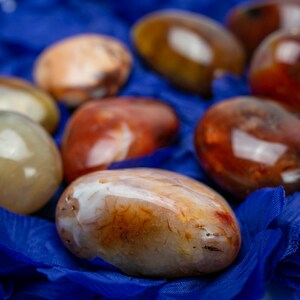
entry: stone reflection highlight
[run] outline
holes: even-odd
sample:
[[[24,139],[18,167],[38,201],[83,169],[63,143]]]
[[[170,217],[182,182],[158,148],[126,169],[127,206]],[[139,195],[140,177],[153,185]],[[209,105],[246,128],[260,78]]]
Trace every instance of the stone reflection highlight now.
[[[286,151],[287,150],[287,146],[279,143],[275,143],[269,142],[259,139],[254,136],[244,132],[238,129],[233,129],[232,134],[232,147],[235,157],[245,159],[252,161],[266,164],[271,166],[275,164]]]
[[[291,193],[300,189],[300,154],[299,150],[300,144],[300,120],[274,101],[253,97],[238,97],[226,100],[210,108],[199,121],[195,133],[195,144],[197,155],[202,166],[207,172],[221,187],[242,199],[252,192],[263,187],[274,187],[283,185],[287,193]]]
[[[197,63],[200,63],[206,65],[210,65],[213,60],[213,51],[208,43],[202,38],[192,31],[187,30],[179,27],[172,27],[169,32],[168,36],[168,40],[171,48],[176,52]]]

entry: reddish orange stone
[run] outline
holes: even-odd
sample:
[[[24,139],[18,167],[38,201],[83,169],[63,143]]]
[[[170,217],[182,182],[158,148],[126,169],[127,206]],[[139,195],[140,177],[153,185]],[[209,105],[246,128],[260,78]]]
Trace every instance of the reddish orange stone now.
[[[287,28],[300,27],[300,4],[299,0],[270,0],[268,1],[256,1],[240,4],[231,10],[228,16],[227,21],[228,27],[232,32],[240,41],[244,47],[249,58],[262,41],[271,33],[281,28]]]
[[[123,98],[113,98],[105,101],[88,103],[79,108],[73,115],[70,120],[63,135],[62,146],[62,155],[64,166],[66,181],[71,181],[82,175],[98,170],[106,169],[112,162],[141,157],[153,153],[159,148],[169,145],[174,141],[179,127],[179,121],[173,109],[159,100],[130,97],[125,97]]]
[[[288,31],[280,31],[273,34],[264,41],[255,54],[250,70],[249,81],[253,94],[270,97],[290,107],[294,111],[300,113],[300,29],[292,29]]]
[[[300,189],[300,120],[277,103],[270,100],[264,100],[254,97],[237,97],[217,104],[208,110],[198,123],[195,133],[195,144],[197,155],[202,166],[221,187],[240,198],[244,198],[250,193],[262,187],[274,187],[283,185],[287,193],[291,193]]]

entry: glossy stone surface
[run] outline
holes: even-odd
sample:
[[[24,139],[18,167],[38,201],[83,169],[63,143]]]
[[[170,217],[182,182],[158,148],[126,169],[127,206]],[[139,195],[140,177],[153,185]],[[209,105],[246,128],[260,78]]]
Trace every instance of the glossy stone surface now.
[[[53,132],[56,128],[59,121],[59,111],[53,98],[52,98],[46,93],[30,84],[30,83],[18,78],[12,77],[0,77],[0,110],[5,110],[17,112],[25,115],[41,125],[49,132]]]
[[[249,58],[262,41],[271,33],[281,28],[287,28],[300,27],[300,2],[297,0],[271,0],[269,1],[251,1],[239,5],[232,9],[228,16],[227,23],[229,28],[232,32],[240,41],[244,47]]]
[[[28,214],[36,211],[40,208],[47,202],[57,189],[62,179],[62,166],[59,153],[54,143],[48,133],[39,125],[23,115],[11,112],[0,111],[0,206],[17,213]]]
[[[283,31],[279,31],[269,36],[256,51],[250,68],[249,77],[249,83],[253,94],[272,98],[287,106],[291,110],[299,114],[300,112],[300,26],[299,29],[294,29]]]
[[[214,78],[225,72],[231,72],[237,74],[242,73],[244,62],[244,54],[241,47],[232,34],[227,31],[214,21],[203,16],[197,14],[176,10],[167,10],[150,14],[140,20],[134,27],[132,31],[132,36],[134,44],[138,52],[148,65],[172,82],[174,84],[186,90],[208,96],[211,94],[211,83]]]
[[[62,152],[65,174],[65,178],[69,181],[73,180],[82,175],[92,171],[106,169],[112,162],[145,156],[154,152],[159,148],[170,145],[175,139],[178,131],[179,121],[173,109],[169,106],[160,101],[152,99],[131,97],[125,97],[123,98],[113,98],[109,100],[88,103],[79,108],[71,118],[65,130],[62,141]]]
[[[77,106],[90,99],[100,98],[116,94],[127,79],[131,69],[132,58],[126,47],[119,41],[111,37],[94,34],[83,34],[65,39],[45,49],[38,58],[35,65],[34,74],[35,80],[39,86],[50,93],[56,98],[64,102],[71,107]]]
[[[88,174],[74,182],[66,189],[59,201],[56,212],[56,223],[59,234],[66,247],[78,256],[91,259],[95,257],[99,257],[121,269],[125,273],[136,276],[165,277],[175,277],[201,275],[222,270],[233,262],[239,250],[241,241],[238,224],[232,211],[224,199],[218,194],[206,186],[196,181],[178,174],[156,169],[130,169],[126,170],[101,171]]]
[[[210,108],[199,121],[195,133],[195,146],[201,165],[214,180],[222,187],[242,199],[255,190],[264,187],[274,187],[283,185],[287,193],[291,193],[300,190],[300,137],[299,133],[300,127],[300,120],[276,103],[266,99],[262,100],[254,97],[239,97],[224,101]]]

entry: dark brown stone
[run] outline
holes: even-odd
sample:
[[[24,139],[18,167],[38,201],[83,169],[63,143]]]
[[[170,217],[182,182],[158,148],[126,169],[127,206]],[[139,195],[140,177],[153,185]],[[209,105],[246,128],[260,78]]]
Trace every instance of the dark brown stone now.
[[[231,33],[212,20],[200,15],[183,11],[171,11],[165,10],[148,15],[140,20],[133,28],[132,35],[134,44],[139,54],[146,62],[151,67],[169,80],[174,84],[186,90],[208,96],[211,94],[211,81],[224,72],[231,72],[237,74],[242,72],[244,64],[244,54],[242,48]]]

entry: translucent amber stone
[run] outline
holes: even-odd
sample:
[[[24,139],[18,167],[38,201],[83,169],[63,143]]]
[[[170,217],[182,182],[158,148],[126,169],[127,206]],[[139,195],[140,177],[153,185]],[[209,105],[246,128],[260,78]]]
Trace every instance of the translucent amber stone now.
[[[17,112],[23,114],[27,116],[44,127],[47,131],[52,132],[55,130],[59,121],[59,111],[54,100],[46,93],[30,84],[30,83],[18,78],[10,77],[0,77],[0,110],[5,110]]]
[[[72,116],[65,130],[62,141],[62,155],[66,179],[69,181],[73,180],[82,175],[97,170],[106,169],[112,162],[144,156],[152,153],[161,147],[169,145],[175,140],[179,125],[179,121],[175,113],[171,107],[157,100],[131,97],[125,97],[96,102],[88,103],[79,108]]]
[[[232,32],[241,42],[245,49],[248,56],[250,57],[262,41],[271,33],[281,28],[285,28],[300,27],[300,2],[297,0],[272,0],[268,1],[254,1],[238,5],[229,13],[227,21],[228,27]]]
[[[276,187],[282,184],[288,194],[300,190],[300,137],[299,133],[300,125],[300,120],[295,116],[284,109],[278,103],[253,97],[239,97],[224,101],[210,108],[200,120],[195,132],[195,146],[201,165],[218,184],[238,197],[243,198],[257,189],[264,187]]]
[[[190,178],[171,172],[155,169],[131,169],[127,170],[101,171],[87,174],[71,184],[65,191],[59,201],[56,212],[56,223],[59,235],[68,249],[78,256],[90,259],[99,257],[118,267],[124,272],[133,276],[170,277],[195,276],[220,271],[232,263],[239,251],[241,240],[238,223],[230,207],[220,195],[206,186]]]
[[[132,33],[133,41],[136,48],[141,57],[155,70],[167,78],[174,84],[184,89],[206,96],[211,95],[211,83],[213,78],[225,72],[231,72],[237,74],[242,73],[244,62],[244,54],[242,48],[231,33],[212,20],[197,14],[181,11],[166,10],[150,14],[140,20],[134,27]]]
[[[126,47],[119,41],[111,37],[94,34],[83,34],[65,39],[45,49],[37,59],[34,70],[34,76],[35,80],[39,86],[50,93],[56,98],[64,102],[69,106],[74,107],[90,99],[99,98],[116,94],[127,79],[131,69],[132,58]]]
[[[5,111],[0,111],[0,206],[12,211],[19,213],[26,214],[34,212],[40,208],[47,202],[57,189],[62,179],[62,166],[59,153],[54,143],[48,133],[38,124],[23,115]]]
[[[260,46],[255,53],[250,69],[249,80],[250,86],[253,94],[272,98],[287,106],[291,110],[300,114],[300,26],[299,29],[291,29],[287,31],[279,31],[269,36]]]

